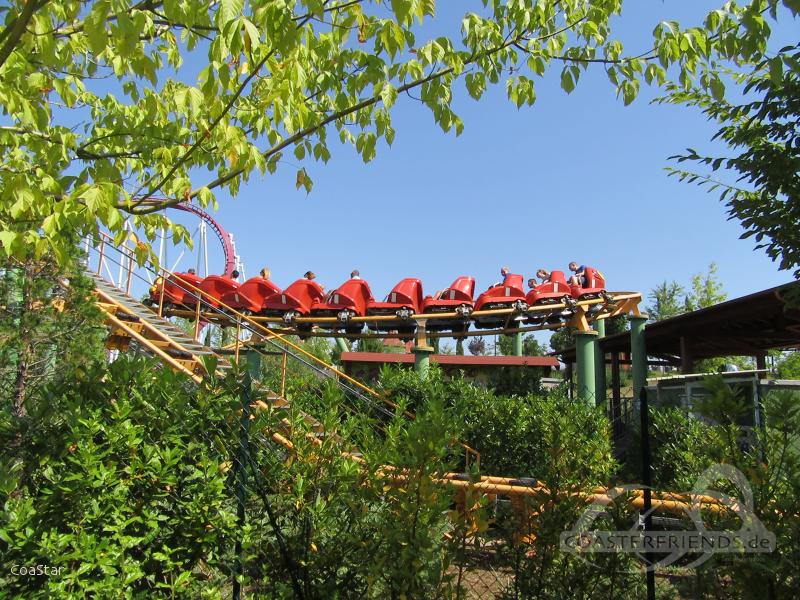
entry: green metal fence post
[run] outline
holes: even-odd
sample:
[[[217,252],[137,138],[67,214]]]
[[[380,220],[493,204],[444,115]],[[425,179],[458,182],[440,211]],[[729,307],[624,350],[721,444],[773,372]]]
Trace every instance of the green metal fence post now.
[[[605,337],[605,319],[596,321],[595,326],[599,338],[595,344],[595,375],[596,379],[595,383],[596,393],[596,405],[605,405],[607,392],[606,383],[606,374],[605,355],[602,350],[600,342],[600,338]]]
[[[346,352],[350,352],[350,348],[347,343],[347,341],[343,338],[339,337],[335,338],[335,339],[338,350],[343,353]]]
[[[427,375],[429,369],[430,359],[430,355],[434,352],[434,348],[430,346],[416,346],[416,344],[412,350],[415,356],[415,370],[423,380]]]
[[[646,384],[647,368],[647,358],[645,338],[645,326],[647,319],[647,315],[629,317],[630,324],[631,346],[631,358],[634,402],[638,401],[640,397],[640,393]]]
[[[513,356],[523,356],[523,336],[522,332],[518,332],[513,334]]]
[[[596,396],[595,349],[597,334],[595,331],[575,332],[576,346],[577,380],[577,397],[587,402],[594,404]]]

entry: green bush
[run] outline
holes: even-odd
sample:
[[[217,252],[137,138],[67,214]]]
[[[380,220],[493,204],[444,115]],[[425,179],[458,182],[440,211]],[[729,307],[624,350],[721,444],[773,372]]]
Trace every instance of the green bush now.
[[[447,571],[451,553],[447,533],[453,530],[446,511],[451,501],[449,490],[434,481],[447,470],[447,442],[452,436],[443,408],[433,403],[413,423],[402,417],[383,423],[379,430],[371,419],[358,416],[343,420],[339,412],[340,395],[327,386],[322,395],[308,389],[305,396],[297,392],[292,399],[298,410],[314,406],[327,430],[339,436],[326,435],[318,445],[295,429],[293,453],[286,453],[267,444],[254,448],[254,459],[262,471],[264,489],[271,490],[269,514],[251,511],[245,582],[260,597],[347,598],[434,598],[448,596],[453,585]],[[366,460],[362,467],[342,455],[342,438],[356,444]],[[403,470],[403,481],[393,482],[386,465]]]
[[[800,352],[796,351],[789,354],[777,364],[777,377],[780,379],[800,379]]]
[[[768,530],[776,535],[776,551],[769,554],[718,554],[698,568],[692,583],[696,598],[718,598],[724,592],[725,598],[750,598],[786,599],[799,597],[800,581],[797,575],[800,570],[800,395],[786,391],[772,392],[763,399],[765,422],[763,428],[743,429],[738,423],[743,408],[741,396],[716,376],[705,383],[711,393],[708,399],[694,406],[703,420],[683,413],[680,409],[653,410],[651,445],[656,488],[680,491],[691,490],[702,472],[715,463],[732,465],[745,475],[752,489],[754,513]],[[738,531],[742,524],[738,517],[728,514],[708,515],[706,525],[709,529]],[[717,490],[741,499],[741,491],[725,480],[714,483]]]
[[[479,538],[496,548],[491,568],[483,564],[481,569],[510,573],[509,581],[501,587],[503,597],[520,598],[641,597],[642,578],[639,565],[631,555],[606,554],[593,556],[591,563],[576,555],[560,550],[560,535],[573,527],[587,507],[582,493],[610,481],[617,466],[612,456],[608,424],[601,410],[567,398],[563,389],[535,395],[505,396],[474,386],[460,378],[442,379],[440,371],[432,368],[426,380],[421,380],[412,372],[390,369],[382,372],[381,385],[383,390],[413,407],[424,407],[430,399],[445,403],[463,441],[481,453],[481,472],[485,474],[532,478],[545,485],[549,493],[512,504],[501,494],[484,500],[484,506],[474,515],[469,537],[473,544]],[[467,544],[467,534],[463,533],[462,546],[456,548],[455,560],[461,569],[467,569],[477,561]],[[627,515],[611,511],[611,528],[630,527],[623,522]]]
[[[246,592],[268,597],[294,598],[367,597],[433,598],[446,596],[452,587],[448,573],[450,550],[449,490],[433,482],[446,471],[453,423],[441,405],[431,400],[417,421],[386,418],[379,429],[368,415],[341,416],[342,394],[337,387],[318,380],[292,392],[293,412],[257,411],[249,422],[249,459],[245,459],[245,527],[237,526],[237,484],[240,472],[240,373],[199,387],[150,359],[124,357],[109,365],[103,363],[44,388],[27,419],[13,419],[4,413],[0,429],[0,443],[10,449],[0,464],[0,548],[4,565],[41,564],[63,569],[57,577],[18,577],[7,571],[0,574],[0,588],[16,597],[218,597],[230,595],[236,561],[234,550],[238,539],[243,549],[240,581]],[[292,421],[293,452],[272,440],[280,417]],[[332,435],[315,436],[299,411],[312,410]],[[342,450],[357,446],[366,457],[363,467],[342,455]],[[393,483],[384,467],[389,464],[404,470],[404,481]]]
[[[46,388],[26,421],[4,418],[0,426],[0,442],[7,451],[0,466],[3,564],[43,564],[64,568],[58,577],[13,577],[7,569],[0,574],[0,586],[9,593],[28,598],[175,594],[187,597],[218,595],[229,567],[231,547],[226,537],[234,531],[235,508],[226,489],[226,472],[230,457],[222,438],[230,426],[228,420],[234,413],[229,398],[195,388],[189,381],[148,360],[123,358],[110,365],[74,372],[71,382]]]

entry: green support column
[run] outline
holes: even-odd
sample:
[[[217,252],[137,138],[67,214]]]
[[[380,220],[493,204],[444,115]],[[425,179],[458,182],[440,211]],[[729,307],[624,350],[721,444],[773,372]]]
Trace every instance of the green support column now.
[[[577,382],[577,397],[589,403],[595,404],[596,394],[595,349],[597,336],[597,332],[593,331],[575,333],[576,344]]]
[[[456,341],[456,355],[460,355],[458,356],[464,355],[463,338],[458,338]]]
[[[434,348],[430,346],[415,346],[412,350],[415,356],[415,370],[423,380],[427,375],[430,362],[430,355],[434,352]]]
[[[436,337],[431,339],[431,347],[433,348],[434,352],[438,354],[439,352],[439,348],[440,338]]]
[[[518,332],[513,334],[513,356],[523,356],[523,337],[522,332]]]
[[[596,378],[595,385],[597,397],[597,406],[604,405],[607,397],[606,378],[605,355],[602,351],[600,343],[598,341],[595,345],[595,374]],[[595,326],[598,335],[598,339],[605,337],[605,319],[596,321]]]
[[[646,385],[647,367],[647,359],[645,337],[645,326],[647,319],[647,315],[629,317],[630,324],[631,346],[631,358],[634,402],[638,402],[641,389]]]
[[[335,337],[337,348],[338,348],[340,352],[350,352],[350,348],[347,343],[347,342],[344,338],[338,337],[336,339]]]

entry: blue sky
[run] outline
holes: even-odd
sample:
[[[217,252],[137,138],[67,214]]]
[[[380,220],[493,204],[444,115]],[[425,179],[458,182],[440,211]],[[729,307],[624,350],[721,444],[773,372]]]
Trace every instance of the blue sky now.
[[[371,283],[375,297],[384,295],[403,277],[420,277],[429,293],[448,285],[458,274],[474,275],[481,290],[496,280],[501,265],[529,276],[539,267],[564,269],[571,260],[595,266],[605,273],[610,289],[648,291],[665,278],[687,284],[693,274],[704,271],[713,260],[730,298],[789,281],[790,273],[782,272],[749,240],[738,240],[742,228],[729,221],[717,197],[666,176],[667,157],[688,148],[714,148],[708,141],[715,130],[699,113],[687,108],[649,104],[656,92],[645,87],[636,103],[624,108],[601,69],[590,70],[570,96],[558,87],[559,71],[555,69],[537,83],[538,100],[533,107],[517,110],[506,98],[503,86],[489,90],[479,103],[468,98],[459,84],[454,107],[466,126],[461,137],[442,133],[425,107],[408,98],[399,98],[393,115],[397,135],[393,147],[380,146],[376,160],[366,165],[349,147],[334,146],[330,163],[304,163],[315,182],[310,196],[294,188],[297,161],[289,157],[275,176],[254,176],[235,199],[220,197],[219,221],[233,234],[249,276],[267,264],[277,284],[285,286],[311,268],[329,289],[342,283],[354,267]],[[653,27],[664,18],[676,18],[684,25],[695,22],[720,2],[640,1],[630,2],[619,33],[629,50],[645,49]],[[221,252],[212,244],[212,271],[222,269]],[[777,38],[790,40],[794,23],[784,23]],[[459,17],[439,4],[440,18]]]

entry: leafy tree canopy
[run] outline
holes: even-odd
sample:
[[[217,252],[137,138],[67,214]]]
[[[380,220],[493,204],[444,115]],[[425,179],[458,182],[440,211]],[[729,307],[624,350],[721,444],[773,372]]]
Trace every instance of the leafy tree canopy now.
[[[664,280],[649,292],[648,297],[651,303],[648,306],[646,310],[652,320],[658,321],[670,318],[683,313],[685,308],[685,303],[684,299],[686,295],[684,287],[680,285],[677,281],[669,281]]]
[[[166,221],[158,207],[194,199],[202,205],[214,204],[217,192],[233,195],[255,173],[275,173],[287,152],[302,164],[296,175],[297,188],[312,189],[307,167],[311,159],[324,162],[331,157],[331,138],[354,147],[366,162],[374,158],[380,139],[391,145],[394,135],[390,111],[401,93],[414,89],[444,132],[460,133],[464,125],[451,107],[454,85],[464,85],[472,98],[479,99],[489,84],[504,84],[510,100],[518,106],[533,104],[536,97],[534,79],[552,68],[560,70],[562,89],[571,93],[585,68],[595,62],[605,68],[613,87],[626,104],[634,101],[642,81],[661,85],[673,74],[683,88],[697,87],[719,97],[721,63],[763,60],[770,35],[769,20],[798,11],[798,0],[756,0],[724,3],[698,26],[683,29],[677,22],[663,22],[654,29],[652,47],[629,55],[613,34],[611,20],[622,11],[622,0],[494,0],[463,14],[459,36],[425,39],[419,26],[435,16],[436,0],[392,0],[390,4],[369,0],[222,0],[213,4],[196,0],[32,1],[15,0],[6,4],[0,38],[0,100],[6,117],[0,131],[0,246],[16,258],[53,251],[62,261],[66,255],[63,231],[91,234],[102,225],[120,236],[127,216],[152,240]],[[187,231],[173,227],[174,238],[187,240]],[[142,243],[140,258],[148,251]]]
[[[471,354],[477,356],[482,356],[487,354],[487,350],[486,343],[482,336],[474,337],[469,341],[468,345],[468,349]]]
[[[781,358],[781,359],[777,364],[777,377],[780,379],[800,379],[800,352],[794,351]]]
[[[523,356],[542,356],[546,353],[544,348],[533,335],[528,335],[523,338],[522,349]],[[512,335],[502,335],[498,337],[497,347],[501,354],[508,356],[513,355],[513,345],[514,341]]]
[[[651,290],[648,295],[650,302],[646,310],[652,320],[658,321],[674,317],[683,313],[708,307],[726,300],[727,296],[723,288],[723,284],[717,275],[717,263],[711,262],[706,273],[699,273],[693,276],[688,289],[675,281],[664,281]]]
[[[708,168],[706,173],[675,169],[669,170],[682,180],[706,186],[709,192],[719,191],[721,201],[726,203],[730,217],[739,221],[745,230],[741,238],[754,237],[758,248],[763,248],[769,257],[778,262],[781,269],[794,269],[795,275],[800,275],[800,232],[796,226],[800,215],[800,76],[800,45],[784,48],[778,53],[753,65],[745,64],[733,76],[743,87],[747,101],[736,104],[694,86],[687,90],[671,86],[669,95],[663,101],[699,107],[709,119],[721,125],[714,137],[724,142],[732,153],[728,156],[709,156],[692,149],[672,158]],[[731,183],[715,177],[717,171],[728,171],[736,178]]]

